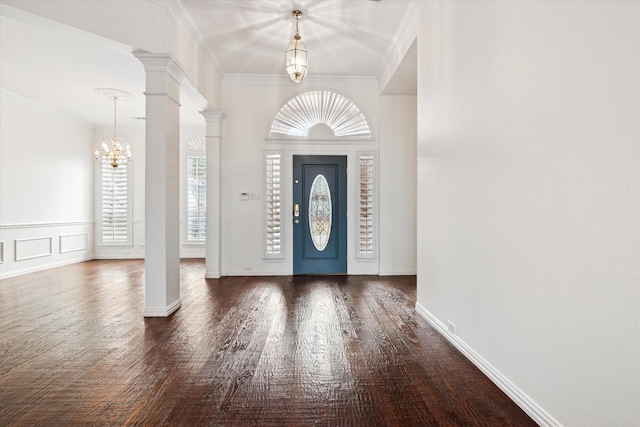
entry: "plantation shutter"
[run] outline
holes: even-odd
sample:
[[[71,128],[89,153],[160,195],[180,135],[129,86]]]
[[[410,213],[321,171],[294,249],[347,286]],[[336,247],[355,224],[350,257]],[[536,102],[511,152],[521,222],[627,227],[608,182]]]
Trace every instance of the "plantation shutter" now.
[[[122,164],[114,168],[108,162],[102,165],[102,243],[124,243],[128,242],[129,232],[129,205],[128,166]]]
[[[206,156],[188,156],[188,180],[187,221],[187,237],[188,241],[206,241]]]
[[[267,153],[265,161],[266,197],[266,246],[265,250],[267,256],[277,256],[282,253],[281,242],[281,179],[282,167],[281,163],[282,157],[281,153]]]
[[[359,213],[358,220],[359,224],[358,235],[358,249],[359,255],[374,255],[374,183],[374,159],[373,155],[360,155],[359,157]]]

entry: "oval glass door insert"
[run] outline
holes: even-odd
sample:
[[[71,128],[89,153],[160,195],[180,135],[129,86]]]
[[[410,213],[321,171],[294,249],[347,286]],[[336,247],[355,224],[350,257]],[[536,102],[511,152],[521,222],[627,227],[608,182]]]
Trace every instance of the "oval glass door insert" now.
[[[318,174],[314,179],[310,189],[309,202],[309,226],[312,239],[314,245],[318,251],[323,251],[326,247],[330,237],[332,221],[332,207],[330,190],[327,180],[322,174]]]

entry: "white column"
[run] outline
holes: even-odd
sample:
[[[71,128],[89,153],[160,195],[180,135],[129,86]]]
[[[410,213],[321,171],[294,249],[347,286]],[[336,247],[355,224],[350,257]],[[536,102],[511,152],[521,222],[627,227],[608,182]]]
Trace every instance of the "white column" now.
[[[221,190],[220,185],[221,179],[221,129],[224,116],[221,111],[209,110],[200,112],[205,117],[206,127],[205,135],[206,141],[206,198],[207,202],[206,215],[206,265],[205,278],[219,278],[221,275],[221,241],[220,236]]]
[[[166,317],[181,307],[179,272],[180,274],[179,173],[180,82],[186,77],[186,73],[179,63],[169,54],[133,53],[143,63],[146,74],[145,181],[145,300],[144,317]]]

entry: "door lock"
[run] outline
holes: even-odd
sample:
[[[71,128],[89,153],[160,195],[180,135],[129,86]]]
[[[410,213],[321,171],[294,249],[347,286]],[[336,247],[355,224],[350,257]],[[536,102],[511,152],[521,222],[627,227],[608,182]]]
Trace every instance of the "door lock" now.
[[[300,213],[300,205],[297,203],[295,203],[294,206],[294,217],[299,217]]]

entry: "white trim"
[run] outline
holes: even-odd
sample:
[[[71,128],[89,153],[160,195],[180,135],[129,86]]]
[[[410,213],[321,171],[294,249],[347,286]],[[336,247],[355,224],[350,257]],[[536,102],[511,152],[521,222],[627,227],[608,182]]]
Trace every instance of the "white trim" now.
[[[205,271],[205,279],[219,279],[221,276],[219,271]]]
[[[0,229],[8,229],[31,228],[54,227],[67,226],[92,225],[96,222],[92,220],[86,220],[84,221],[77,221],[55,222],[27,223],[8,224],[0,225]]]
[[[209,48],[198,28],[191,16],[184,7],[181,1],[175,0],[169,0],[167,3],[167,8],[179,25],[188,36],[196,47],[198,52],[202,55],[205,60],[212,68],[218,77],[224,75],[224,71],[217,58]]]
[[[234,277],[243,276],[288,276],[293,275],[291,271],[283,269],[274,270],[258,269],[254,269],[250,270],[235,270],[229,271],[224,273],[223,276],[236,276]]]
[[[42,237],[38,237],[18,239],[14,239],[14,261],[21,261],[26,260],[43,257],[52,256],[52,246],[53,236],[44,236]],[[19,244],[25,242],[30,241],[34,241],[36,240],[48,240],[48,252],[45,252],[19,258],[18,256]]]
[[[304,82],[296,86],[301,88],[314,86],[325,87],[379,87],[376,77],[366,76],[344,76],[314,75],[305,77]],[[281,86],[291,86],[291,82],[288,76],[281,74],[225,74],[222,81],[222,86],[231,85],[258,85]]]
[[[414,41],[417,37],[421,13],[423,7],[426,2],[415,0],[411,0],[400,23],[398,32],[395,34],[391,43],[378,67],[376,75],[378,82],[383,89],[386,87]]]
[[[448,330],[446,326],[424,307],[416,301],[415,312],[428,322],[446,339],[452,344],[468,359],[479,369],[526,413],[541,426],[558,427],[563,426],[525,393],[521,390],[505,376],[456,335]]]
[[[181,299],[179,298],[169,305],[165,307],[145,307],[143,315],[145,317],[167,317],[176,311],[181,307]]]
[[[361,138],[357,137],[325,138],[302,137],[298,136],[281,136],[277,137],[265,136],[266,143],[274,143],[298,145],[343,145],[356,145],[373,144],[376,142],[376,138],[371,137]]]
[[[59,253],[62,254],[76,251],[87,250],[88,248],[88,233],[76,233],[74,234],[63,234],[59,235]],[[63,250],[63,242],[64,238],[70,238],[77,236],[84,236],[84,247],[77,247],[69,249]]]
[[[407,270],[403,269],[382,269],[379,273],[380,276],[415,276],[418,272],[414,269]]]
[[[4,262],[4,241],[0,241],[0,264],[3,264]]]
[[[206,247],[206,242],[204,241],[200,242],[194,241],[188,241],[188,243],[183,243],[181,246],[184,248],[202,248]]]
[[[43,265],[12,271],[8,273],[4,274],[0,274],[0,279],[4,279],[17,276],[51,269],[81,262],[89,261],[95,259],[91,256],[87,256],[79,258],[62,262]]]
[[[131,254],[127,255],[113,254],[102,254],[98,255],[94,255],[91,259],[100,260],[111,260],[132,259],[145,259],[145,255],[143,254]]]

